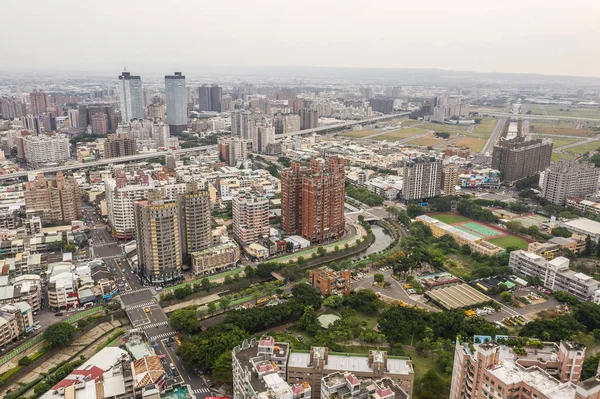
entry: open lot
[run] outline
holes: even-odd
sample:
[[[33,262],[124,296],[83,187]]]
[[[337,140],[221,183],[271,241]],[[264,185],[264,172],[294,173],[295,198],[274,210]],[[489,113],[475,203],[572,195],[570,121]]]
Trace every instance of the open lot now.
[[[378,133],[377,131],[373,130],[355,130],[357,131],[352,131],[343,133],[342,136],[346,137],[350,137],[359,138],[365,137]]]
[[[572,159],[576,158],[576,155],[565,153],[554,152],[552,155],[551,160],[554,162],[558,161],[562,159]]]
[[[579,145],[565,150],[567,153],[578,154],[583,154],[588,152],[597,150],[600,146],[600,142],[596,141]]]
[[[482,138],[474,137],[465,137],[460,139],[453,142],[454,145],[462,146],[466,146],[470,148],[472,152],[480,152],[483,148],[484,147],[487,140]]]
[[[438,214],[434,214],[428,215],[433,218],[445,223],[449,224],[453,224],[463,222],[465,222],[471,220],[467,218],[460,215],[450,214],[445,214],[442,213]]]
[[[468,131],[469,127],[465,126],[455,125],[449,125],[437,123],[424,123],[420,125],[423,129],[432,130],[436,132],[440,132],[460,134]]]
[[[420,128],[410,127],[408,128],[392,131],[372,138],[378,140],[382,140],[395,141],[411,137],[412,136],[424,133],[427,131]]]
[[[518,237],[510,235],[506,235],[501,237],[489,239],[485,240],[503,248],[513,247],[517,247],[520,249],[526,250],[528,245],[526,241]]]
[[[529,108],[534,115],[566,116],[576,117],[591,118],[596,118],[600,119],[600,108],[581,108],[573,107],[569,105],[549,104],[530,104]]]
[[[551,137],[551,139],[553,143],[553,148],[556,149],[556,148],[575,143],[584,141],[586,139],[584,138],[578,138],[568,137],[554,136],[556,137]],[[533,137],[535,139],[540,139],[548,136],[538,135],[540,134],[534,134]]]
[[[584,128],[580,129],[576,129],[573,124],[557,123],[554,124],[550,123],[544,123],[536,121],[532,121],[530,127],[530,131],[533,133],[549,135],[575,136],[586,137],[591,137],[597,135],[593,130]]]
[[[408,144],[412,145],[425,146],[433,146],[445,141],[444,139],[438,138],[433,134],[431,134],[426,136],[420,137],[407,143]]]
[[[497,123],[497,119],[491,118],[483,118],[481,122],[478,124],[476,124],[473,130],[473,133],[486,133],[488,134],[492,132],[495,127]]]

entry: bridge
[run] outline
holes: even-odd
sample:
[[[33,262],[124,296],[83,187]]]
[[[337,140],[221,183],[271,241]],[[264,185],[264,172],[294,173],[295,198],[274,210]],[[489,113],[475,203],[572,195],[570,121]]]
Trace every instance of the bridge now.
[[[500,112],[480,112],[481,115],[485,115],[494,116],[501,118],[509,118],[529,120],[568,120],[577,122],[586,121],[596,122],[600,122],[600,119],[596,118],[591,118],[572,116],[574,117],[566,116],[555,116],[545,115],[523,114],[516,114]]]

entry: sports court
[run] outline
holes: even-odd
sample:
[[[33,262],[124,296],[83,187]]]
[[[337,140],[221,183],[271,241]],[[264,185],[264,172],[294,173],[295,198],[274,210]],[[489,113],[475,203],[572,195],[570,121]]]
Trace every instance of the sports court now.
[[[550,220],[546,217],[542,216],[533,214],[529,214],[522,217],[518,217],[512,220],[515,220],[519,222],[523,225],[523,226],[527,228],[531,226],[537,226],[539,227],[544,223],[548,222]]]
[[[505,233],[487,226],[474,221],[470,221],[468,222],[461,223],[455,226],[456,227],[462,230],[475,235],[482,238],[486,237],[488,238],[493,237],[497,237],[505,234]]]

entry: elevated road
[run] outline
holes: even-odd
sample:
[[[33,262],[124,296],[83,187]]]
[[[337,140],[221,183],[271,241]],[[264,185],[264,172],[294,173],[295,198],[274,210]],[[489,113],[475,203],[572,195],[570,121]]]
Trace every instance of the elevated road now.
[[[518,114],[507,113],[491,112],[482,112],[482,114],[499,117],[500,118],[511,118],[529,120],[566,120],[578,122],[585,121],[600,122],[600,119],[596,118],[585,118],[574,116],[573,117],[567,116],[552,116],[548,115]]]

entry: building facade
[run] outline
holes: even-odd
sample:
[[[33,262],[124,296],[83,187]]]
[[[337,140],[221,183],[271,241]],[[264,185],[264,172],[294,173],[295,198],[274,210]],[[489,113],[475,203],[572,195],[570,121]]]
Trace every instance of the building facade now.
[[[47,109],[49,105],[48,97],[46,93],[39,90],[35,90],[30,93],[30,98],[31,112],[34,116],[38,116],[43,114],[47,112]]]
[[[133,119],[144,119],[144,111],[143,94],[141,77],[132,75],[130,72],[123,72],[118,78],[119,80],[119,86],[120,108],[122,121],[129,122]]]
[[[40,135],[38,136],[30,135],[22,137],[23,145],[24,159],[31,165],[35,167],[45,164],[52,163],[61,163],[70,159],[70,148],[69,137],[64,134],[57,134],[50,136]]]
[[[187,96],[187,91],[185,77],[181,72],[175,72],[174,75],[165,75],[165,82],[166,110],[166,117],[171,133],[180,133],[187,129],[187,123],[188,119],[187,114],[188,105]]]
[[[454,195],[456,192],[456,187],[458,184],[459,169],[458,165],[454,164],[448,164],[443,167],[442,178],[442,191],[444,195]]]
[[[108,116],[104,113],[95,113],[92,117],[91,125],[92,127],[92,133],[98,135],[104,135],[108,133]]]
[[[360,379],[350,372],[334,372],[321,378],[321,382],[320,399],[336,399],[340,398],[349,399],[409,399],[408,394],[395,382],[388,378],[381,379],[377,381],[370,379]]]
[[[212,246],[212,236],[210,206],[210,198],[208,192],[199,189],[197,183],[189,183],[186,187],[186,192],[178,197],[180,217],[180,233],[182,249],[184,256],[184,261],[188,260],[188,254],[205,250]]]
[[[116,133],[108,135],[108,137],[104,143],[104,158],[114,158],[126,156],[133,155],[137,153],[137,147],[136,140],[127,133]]]
[[[494,146],[492,157],[492,168],[500,171],[501,179],[506,182],[511,183],[533,175],[544,170],[550,165],[553,145],[550,139],[541,139],[527,140],[522,137],[517,137],[511,140],[502,140]]]
[[[240,138],[242,137],[218,137],[218,144],[219,158],[229,166],[237,166],[238,164],[247,160],[252,144],[251,140]]]
[[[78,220],[83,216],[79,186],[76,179],[71,176],[66,176],[62,172],[58,172],[54,178],[48,179],[41,172],[33,181],[25,183],[25,200],[27,211],[31,216],[39,216],[44,223],[69,223],[74,220]]]
[[[141,172],[136,173],[130,180],[124,170],[117,170],[115,173],[115,178],[108,178],[104,180],[105,186],[105,193],[108,215],[108,221],[111,228],[113,236],[118,239],[130,239],[134,237],[135,233],[134,202],[146,199],[148,191],[154,187],[154,183],[150,177]]]
[[[345,295],[349,295],[351,290],[351,271],[349,270],[335,271],[327,267],[322,267],[322,268],[311,270],[309,276],[309,283],[315,288],[319,290],[320,294],[324,296],[341,294]]]
[[[213,274],[230,267],[234,267],[240,260],[240,248],[235,242],[228,242],[223,244],[212,246],[202,251],[194,252],[190,253],[192,272],[196,275],[208,275]]]
[[[441,195],[440,194],[443,169],[442,160],[431,157],[418,157],[405,162],[402,170],[403,184],[401,196],[405,201],[418,200],[423,200]]]
[[[552,164],[541,173],[540,178],[540,185],[543,197],[554,204],[562,206],[566,204],[568,197],[578,197],[585,198],[586,196],[596,194],[600,175],[600,168],[596,168],[593,163],[583,162],[582,163],[572,160],[562,160]]]
[[[319,120],[318,110],[314,109],[306,108],[302,108],[299,113],[300,117],[300,129],[303,130],[315,128],[319,126],[318,120]]]
[[[270,228],[269,225],[269,199],[254,194],[240,194],[233,197],[232,205],[233,227],[233,235],[237,242],[244,246],[258,241],[262,236],[269,235]]]

